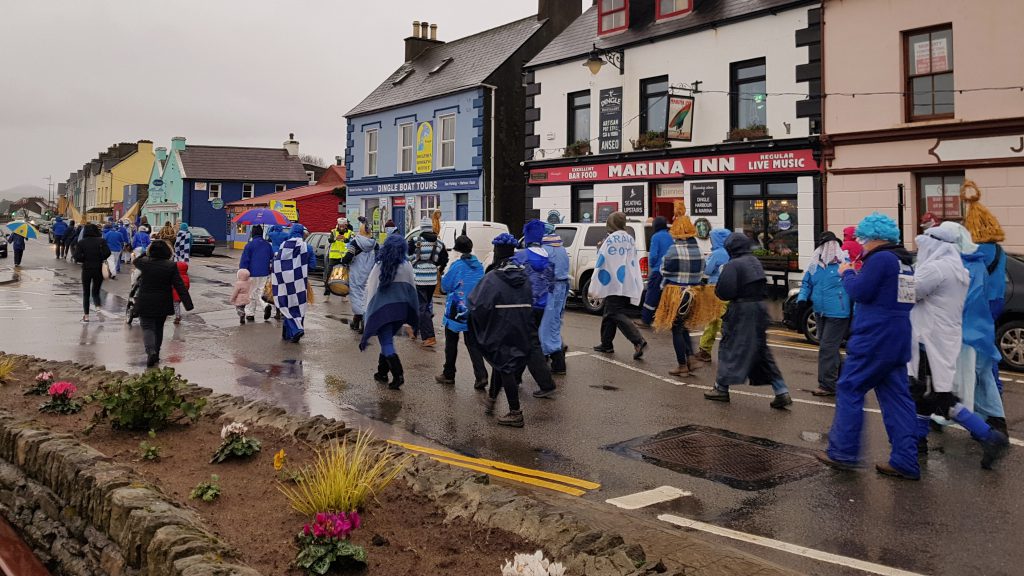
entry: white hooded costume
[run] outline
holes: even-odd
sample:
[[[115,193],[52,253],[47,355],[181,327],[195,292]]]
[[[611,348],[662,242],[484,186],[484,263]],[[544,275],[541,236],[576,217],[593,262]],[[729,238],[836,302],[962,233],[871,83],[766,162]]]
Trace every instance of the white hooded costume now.
[[[958,359],[961,351],[963,309],[969,285],[969,275],[962,263],[957,243],[957,234],[946,228],[934,227],[917,237],[918,259],[915,267],[916,303],[910,314],[912,329],[912,354],[908,369],[910,376],[917,378],[920,359],[920,346],[924,345],[932,376],[932,389],[936,392],[952,392]]]

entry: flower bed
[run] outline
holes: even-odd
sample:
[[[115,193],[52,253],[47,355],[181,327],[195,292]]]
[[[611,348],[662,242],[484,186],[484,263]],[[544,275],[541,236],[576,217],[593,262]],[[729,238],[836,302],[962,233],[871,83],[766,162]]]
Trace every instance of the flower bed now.
[[[116,428],[102,420],[86,435],[85,430],[100,409],[94,401],[79,412],[40,413],[40,396],[24,394],[35,386],[38,372],[18,366],[0,388],[0,404],[4,410],[39,423],[39,427],[67,433],[110,457],[143,479],[157,485],[172,499],[195,510],[211,532],[227,542],[237,553],[238,560],[265,575],[299,575],[305,572],[293,565],[301,546],[330,542],[342,556],[360,546],[365,552],[366,574],[499,574],[505,561],[520,552],[535,550],[537,546],[503,530],[487,528],[471,520],[458,518],[450,521],[431,500],[415,494],[405,482],[394,482],[367,503],[358,516],[311,516],[294,511],[280,487],[295,486],[295,474],[316,462],[318,446],[310,446],[277,428],[257,425],[227,427],[212,414],[203,414],[194,422],[173,422],[154,432]],[[95,378],[78,380],[71,374],[53,373],[49,381],[71,381],[75,388],[70,399],[83,401],[100,389]],[[207,502],[202,499],[189,500],[189,495],[202,482],[210,483],[214,475],[219,494]],[[233,438],[243,446],[224,462],[211,462],[211,457]],[[263,447],[254,451],[251,441],[258,438]],[[327,521],[333,522],[330,532],[325,528]],[[58,392],[70,392],[65,385]]]

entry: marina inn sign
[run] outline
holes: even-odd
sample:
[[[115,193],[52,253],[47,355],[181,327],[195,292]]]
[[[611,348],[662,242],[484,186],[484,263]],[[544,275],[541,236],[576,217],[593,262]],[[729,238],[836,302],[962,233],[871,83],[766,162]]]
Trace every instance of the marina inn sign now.
[[[641,178],[656,179],[671,179],[691,175],[723,175],[790,172],[804,172],[818,168],[811,149],[762,153],[747,153],[701,157],[564,166],[532,169],[530,173],[530,182],[547,184],[625,180]]]

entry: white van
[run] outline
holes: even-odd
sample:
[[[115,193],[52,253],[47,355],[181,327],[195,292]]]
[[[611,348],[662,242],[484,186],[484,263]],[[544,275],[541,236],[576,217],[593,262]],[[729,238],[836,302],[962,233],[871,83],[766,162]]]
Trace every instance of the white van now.
[[[444,244],[447,250],[451,252],[457,237],[464,234],[473,241],[473,253],[485,266],[489,264],[493,250],[492,240],[498,235],[509,232],[508,225],[501,223],[482,221],[442,221],[439,238]],[[407,234],[406,239],[414,239],[420,237],[421,229],[417,228]],[[451,260],[456,256],[450,256]]]

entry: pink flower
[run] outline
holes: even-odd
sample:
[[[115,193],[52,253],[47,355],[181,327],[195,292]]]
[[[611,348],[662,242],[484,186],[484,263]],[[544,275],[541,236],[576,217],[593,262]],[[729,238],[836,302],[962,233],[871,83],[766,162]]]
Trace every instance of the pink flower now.
[[[314,536],[319,537],[324,537],[326,533],[320,524],[315,524],[312,529]]]
[[[321,524],[325,522],[327,518],[327,514],[323,513],[317,513],[315,517],[315,521],[317,524]]]
[[[359,529],[361,525],[361,519],[358,511],[355,510],[349,513],[349,518],[351,521],[353,530]]]
[[[308,536],[309,535],[311,534],[311,529],[309,524],[305,524],[303,529],[303,533]]]
[[[35,380],[40,381],[49,381],[53,379],[53,374],[47,371],[43,371],[38,374],[35,378]]]
[[[52,384],[47,391],[50,396],[64,396],[69,399],[73,394],[77,392],[77,387],[72,383],[68,381],[63,381]]]

